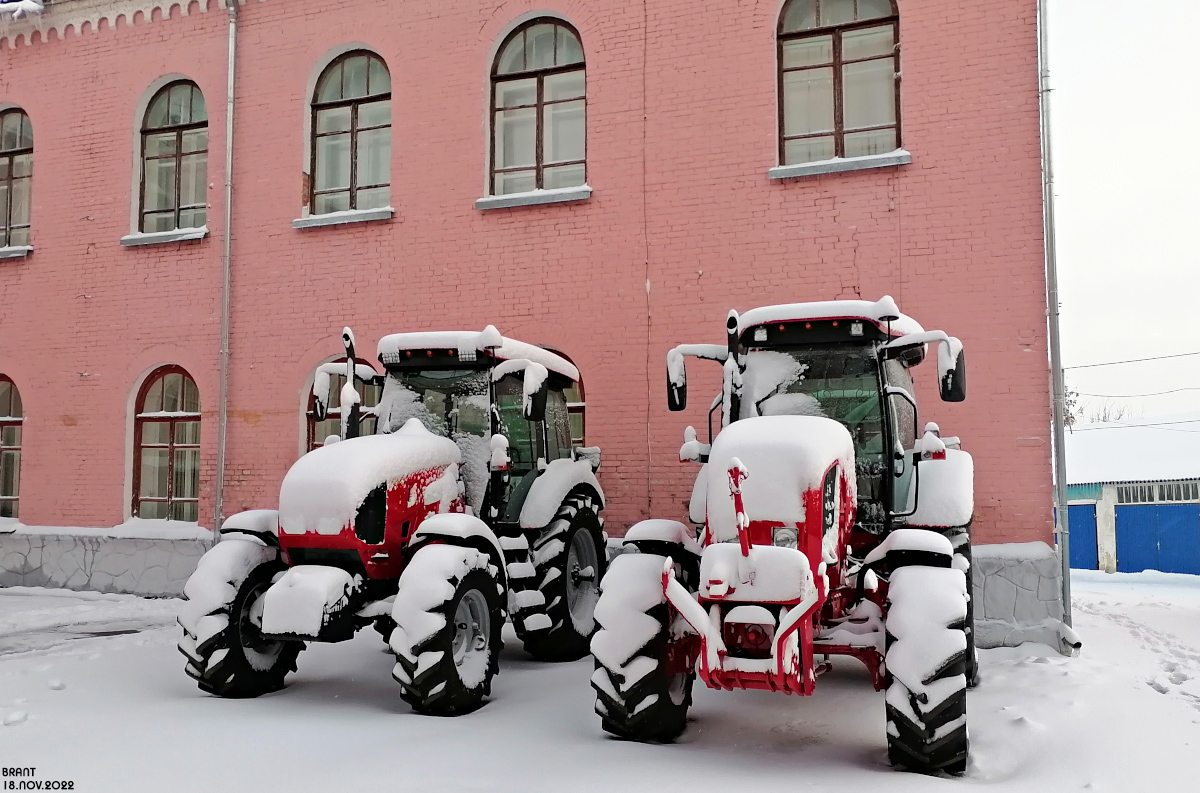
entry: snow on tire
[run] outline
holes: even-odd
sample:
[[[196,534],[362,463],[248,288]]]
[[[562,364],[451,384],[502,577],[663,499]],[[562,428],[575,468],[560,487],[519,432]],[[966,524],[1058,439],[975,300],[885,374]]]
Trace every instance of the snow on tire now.
[[[553,521],[535,538],[531,551],[539,596],[528,599],[529,608],[523,609],[513,619],[527,652],[544,661],[567,661],[579,659],[588,653],[590,639],[595,630],[594,610],[599,596],[599,585],[606,559],[599,518],[592,497],[574,494],[563,501]]]
[[[603,580],[601,596],[595,610],[595,617],[600,626],[590,644],[596,667],[591,683],[597,695],[595,707],[604,730],[619,737],[642,741],[671,742],[684,732],[695,674],[694,669],[686,663],[688,638],[676,635],[669,623],[669,610],[662,593],[661,579],[665,556],[635,553],[616,557]]]
[[[247,540],[227,539],[218,543],[203,556],[184,588],[186,600],[177,619],[184,633],[177,647],[187,659],[186,673],[197,681],[201,690],[223,697],[236,698],[254,697],[283,688],[286,675],[296,669],[296,657],[304,647],[303,642],[268,640],[261,635],[262,598],[275,576],[288,568],[278,559],[278,549]]]
[[[401,697],[417,711],[425,714],[451,716],[470,712],[481,706],[490,694],[490,684],[497,671],[503,621],[502,600],[504,589],[499,572],[487,554],[472,548],[436,543],[419,549],[402,573],[391,617],[396,625],[389,642],[397,659],[392,676],[400,685]]]
[[[951,541],[955,554],[954,564],[965,573],[968,601],[965,628],[967,638],[966,661],[966,675],[969,688],[974,688],[979,682],[978,654],[975,641],[974,600],[972,569],[972,548],[969,527],[958,527],[942,533]]]
[[[912,565],[893,570],[889,582],[886,627],[886,666],[888,677],[886,706],[889,759],[894,765],[925,773],[963,774],[968,756],[966,652],[967,592],[965,574],[957,568]]]

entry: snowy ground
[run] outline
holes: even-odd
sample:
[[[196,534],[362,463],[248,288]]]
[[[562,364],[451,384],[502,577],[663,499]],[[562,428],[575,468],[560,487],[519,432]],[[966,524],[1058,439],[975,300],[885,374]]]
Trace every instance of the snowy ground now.
[[[882,696],[871,691],[865,672],[849,659],[819,680],[817,696],[805,700],[756,692],[697,692],[692,725],[676,746],[649,746],[615,741],[601,733],[588,686],[590,659],[562,666],[531,663],[510,638],[491,702],[475,714],[451,720],[417,716],[398,700],[389,672],[393,662],[372,630],[345,644],[310,647],[286,690],[255,701],[224,701],[200,694],[183,672],[172,621],[177,602],[19,588],[0,590],[0,720],[0,766],[35,766],[37,780],[72,780],[76,791],[338,791],[360,789],[472,791],[585,791],[767,789],[776,782],[794,789],[944,790],[982,785],[1005,791],[1123,790],[1190,790],[1200,772],[1200,578],[1157,574],[1076,574],[1076,625],[1086,644],[1081,658],[1065,659],[1038,645],[983,653],[983,683],[969,698],[973,764],[964,780],[936,779],[895,772],[886,765]]]

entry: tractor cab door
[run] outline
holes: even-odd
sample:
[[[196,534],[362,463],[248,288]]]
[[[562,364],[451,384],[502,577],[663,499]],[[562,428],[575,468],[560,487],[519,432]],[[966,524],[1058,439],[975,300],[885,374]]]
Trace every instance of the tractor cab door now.
[[[917,439],[917,413],[911,376],[898,360],[887,360],[884,366],[886,389],[886,400],[889,430],[888,441],[890,445],[892,481],[891,512],[899,514],[911,513],[915,507],[916,490],[915,461],[914,451]]]
[[[545,421],[533,422],[525,419],[523,413],[523,379],[519,373],[504,377],[495,384],[496,404],[500,419],[500,431],[509,441],[510,474],[504,518],[505,522],[517,520],[528,492],[539,473],[537,461],[544,458],[548,462],[557,459],[570,457],[572,452],[571,429],[566,397],[562,388],[551,383],[547,393]]]

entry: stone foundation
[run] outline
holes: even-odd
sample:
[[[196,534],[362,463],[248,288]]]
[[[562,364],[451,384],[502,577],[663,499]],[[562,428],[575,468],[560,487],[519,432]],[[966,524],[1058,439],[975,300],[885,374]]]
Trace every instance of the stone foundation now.
[[[177,597],[182,595],[184,584],[211,543],[207,530],[186,527],[169,531],[130,531],[124,526],[111,529],[28,527],[17,525],[13,531],[0,534],[0,586],[35,586],[132,594],[150,597]]]
[[[1044,542],[975,545],[972,549],[975,630],[977,647],[983,648],[1014,646],[1030,641],[1044,643],[1068,655],[1078,649],[1078,637],[1063,622],[1061,565],[1056,552]]]

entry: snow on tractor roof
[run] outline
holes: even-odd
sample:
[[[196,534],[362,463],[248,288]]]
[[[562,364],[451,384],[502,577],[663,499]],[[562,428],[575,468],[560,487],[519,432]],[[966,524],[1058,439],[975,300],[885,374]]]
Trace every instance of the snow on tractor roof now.
[[[732,423],[721,431],[713,441],[707,468],[707,514],[710,532],[717,541],[736,540],[737,532],[734,504],[729,488],[728,470],[736,456],[749,473],[741,485],[744,508],[750,520],[779,521],[789,525],[805,522],[804,491],[820,487],[830,465],[839,461],[851,482],[855,482],[853,443],[850,433],[837,421],[823,417],[786,415],[757,417]]]
[[[580,380],[578,369],[563,357],[543,348],[505,337],[500,336],[492,325],[483,331],[435,331],[391,334],[380,339],[377,350],[380,360],[385,364],[399,362],[402,350],[455,349],[473,354],[498,341],[499,345],[495,350],[496,357],[503,360],[527,359],[576,381]]]
[[[900,313],[893,299],[888,295],[875,302],[860,300],[840,300],[787,304],[761,307],[749,310],[739,316],[738,335],[753,327],[773,322],[826,319],[865,319],[883,328],[887,325],[880,317],[891,315],[899,318],[891,322],[892,336],[923,332],[923,328],[915,320]]]
[[[453,441],[431,433],[414,417],[394,433],[357,437],[319,447],[302,456],[289,470],[282,483],[279,500],[279,521],[282,532],[293,534],[312,532],[320,534],[337,534],[353,519],[359,507],[374,487],[425,469],[447,466],[461,462],[461,452]]]

